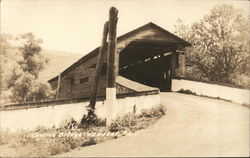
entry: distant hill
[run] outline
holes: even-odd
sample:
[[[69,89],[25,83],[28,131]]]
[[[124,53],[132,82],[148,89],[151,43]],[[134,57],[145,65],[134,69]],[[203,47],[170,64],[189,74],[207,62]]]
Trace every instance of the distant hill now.
[[[61,72],[63,71],[72,64],[81,58],[84,54],[83,55],[60,51],[50,50],[43,50],[41,53],[46,57],[49,59],[49,64],[40,72],[39,77],[40,80],[47,81],[52,78],[56,76]]]

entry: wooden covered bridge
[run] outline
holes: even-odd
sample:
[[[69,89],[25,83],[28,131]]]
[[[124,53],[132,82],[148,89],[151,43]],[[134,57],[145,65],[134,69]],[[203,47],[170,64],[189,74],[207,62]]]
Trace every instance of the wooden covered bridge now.
[[[150,22],[117,38],[117,47],[115,63],[117,66],[115,71],[117,87],[125,83],[126,82],[131,84],[126,87],[132,91],[134,87],[132,83],[140,83],[141,87],[156,87],[163,91],[171,91],[171,80],[175,77],[176,71],[179,67],[183,69],[185,65],[183,61],[183,55],[179,54],[186,47],[191,45],[191,44],[175,35],[160,27],[155,24]],[[74,63],[59,75],[53,78],[48,81],[54,89],[59,88],[58,95],[58,99],[68,99],[75,98],[90,97],[91,88],[93,84],[96,65],[98,54],[100,47],[98,47]],[[99,82],[97,94],[99,96],[105,96],[105,92],[107,76],[107,56],[105,54],[103,62],[101,76]],[[107,54],[107,48],[105,48],[105,53]]]

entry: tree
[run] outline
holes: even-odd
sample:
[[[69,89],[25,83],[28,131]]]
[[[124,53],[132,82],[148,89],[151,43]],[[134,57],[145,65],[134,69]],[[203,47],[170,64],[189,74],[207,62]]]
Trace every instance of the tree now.
[[[36,39],[34,35],[31,33],[26,33],[28,34],[21,35],[20,38],[23,42],[23,46],[19,48],[21,53],[23,57],[23,60],[19,61],[19,63],[24,72],[28,72],[29,73],[37,79],[39,73],[44,67],[44,65],[48,63],[48,59],[45,58],[41,53],[41,48],[40,43],[41,45],[42,41],[41,39]]]
[[[211,10],[209,14],[205,16],[199,21],[194,23],[191,27],[184,25],[180,19],[175,27],[176,29],[175,33],[181,37],[189,41],[193,46],[187,49],[186,55],[188,59],[195,67],[191,70],[196,73],[196,77],[200,79],[230,83],[235,83],[239,76],[245,73],[247,73],[249,65],[247,59],[249,56],[249,19],[244,17],[241,10],[236,9],[232,6],[224,4],[215,7]]]
[[[0,86],[0,99],[1,103],[3,102],[7,102],[10,100],[8,99],[11,94],[10,90],[9,89],[9,85],[13,83],[17,78],[18,77],[21,70],[17,61],[21,59],[21,58],[18,54],[17,49],[11,45],[11,41],[14,39],[12,35],[6,34],[0,34],[0,81],[1,79]],[[12,75],[14,74],[16,75],[12,77],[14,78],[10,78],[11,74]]]
[[[4,47],[0,48],[1,52],[0,56],[4,58],[1,61],[1,83],[3,92],[0,99],[9,99],[13,102],[22,102],[39,100],[43,99],[47,99],[51,96],[53,96],[53,92],[50,87],[49,83],[44,83],[38,79],[39,72],[41,71],[48,62],[48,60],[41,53],[41,48],[40,44],[43,42],[39,39],[36,39],[32,33],[27,33],[16,38],[15,41],[23,46],[20,47],[12,46],[9,41],[14,40],[14,38],[9,38],[12,36],[5,36],[1,35],[1,43]]]
[[[24,102],[28,101],[28,97],[30,96],[32,91],[31,92],[33,80],[36,79],[31,74],[27,73],[23,73],[22,75],[15,80],[14,85],[15,86],[10,87],[11,89],[12,95],[10,97],[11,100],[17,102]]]

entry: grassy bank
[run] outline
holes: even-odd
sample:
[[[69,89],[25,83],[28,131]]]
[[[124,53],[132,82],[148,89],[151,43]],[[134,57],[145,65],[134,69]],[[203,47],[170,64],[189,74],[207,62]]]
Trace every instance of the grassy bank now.
[[[105,124],[101,123],[97,126],[92,126],[84,129],[82,128],[76,128],[79,126],[77,122],[73,120],[67,121],[58,129],[53,128],[47,129],[42,127],[38,127],[35,131],[20,131],[12,133],[7,130],[1,131],[0,148],[1,148],[0,155],[2,157],[46,157],[62,153],[78,147],[81,147],[98,144],[98,143],[103,142],[109,139],[115,139],[145,128],[152,125],[165,114],[166,108],[162,105],[150,109],[141,111],[141,114],[137,115],[130,113],[124,116],[118,118],[112,122],[110,126],[105,126]]]
[[[225,99],[218,97],[212,97],[205,95],[199,95],[194,92],[193,92],[189,90],[186,90],[182,89],[176,92],[180,93],[187,94],[198,96],[205,97],[213,99],[223,100],[224,101],[231,102],[233,101]],[[245,104],[247,103],[243,104],[240,104],[240,105],[250,108],[250,104]]]

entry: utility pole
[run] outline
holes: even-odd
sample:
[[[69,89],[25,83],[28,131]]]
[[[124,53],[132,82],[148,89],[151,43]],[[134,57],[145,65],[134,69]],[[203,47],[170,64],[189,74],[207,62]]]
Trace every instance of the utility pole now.
[[[88,107],[88,117],[89,117],[94,114],[94,112],[96,101],[97,92],[99,79],[101,75],[102,65],[104,57],[105,53],[104,55],[105,49],[107,48],[107,44],[108,28],[108,23],[107,21],[104,25],[104,27],[102,39],[101,45],[99,51],[98,59],[97,60],[96,69],[95,73],[94,80],[92,87],[91,94],[90,103]]]
[[[111,122],[113,117],[113,107],[115,106],[116,96],[116,89],[115,85],[116,73],[117,62],[115,61],[116,59],[116,45],[117,41],[116,36],[117,23],[118,17],[117,18],[118,12],[118,11],[115,7],[111,7],[109,11],[109,39],[107,57],[107,80],[106,93],[106,97],[107,117],[107,124],[108,126]]]

